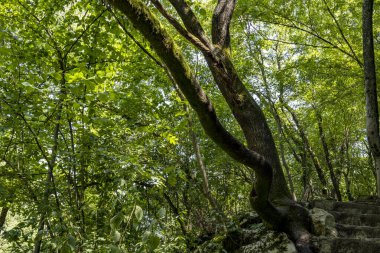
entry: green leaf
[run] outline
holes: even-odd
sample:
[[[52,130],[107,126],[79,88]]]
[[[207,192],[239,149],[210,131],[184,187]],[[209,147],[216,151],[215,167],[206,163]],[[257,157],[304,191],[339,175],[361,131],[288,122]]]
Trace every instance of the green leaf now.
[[[163,172],[168,174],[174,171],[176,168],[175,166],[169,166],[165,168],[164,168]]]
[[[37,88],[33,86],[33,85],[28,82],[23,82],[21,83],[23,87],[26,92],[31,92],[35,90],[36,88],[37,90]]]
[[[103,71],[98,71],[96,72],[97,76],[99,76],[101,78],[105,76],[105,72]]]
[[[90,127],[90,132],[96,136],[99,137],[100,135],[97,129],[93,127]]]
[[[115,215],[115,216],[110,219],[110,225],[112,230],[116,230],[120,225],[123,220],[123,216],[119,211],[119,213]]]
[[[60,252],[63,253],[70,253],[72,252],[71,248],[67,242],[65,242],[60,249]]]
[[[62,73],[60,72],[55,72],[51,74],[53,78],[57,80],[57,81],[61,81],[62,79]]]
[[[72,105],[73,109],[80,109],[81,105],[79,103],[75,102],[74,101]]]
[[[143,210],[140,206],[136,206],[135,209],[135,213],[134,211],[135,216],[138,221],[141,221],[143,217]]]
[[[76,242],[75,238],[71,235],[69,235],[68,238],[67,242],[71,249],[74,250],[75,250],[76,244]]]
[[[175,117],[178,117],[183,116],[187,114],[186,111],[180,111],[175,113]]]
[[[86,78],[85,77],[85,76],[83,72],[79,71],[72,73],[71,75],[71,73],[66,75],[67,82],[69,83],[73,83],[79,81]]]
[[[157,235],[153,234],[151,234],[147,237],[146,242],[146,243],[149,249],[149,251],[153,252],[159,245],[160,243],[160,239]]]
[[[169,134],[168,133],[167,137],[166,137],[169,142],[169,143],[174,145],[177,144],[179,139],[175,135]]]
[[[114,242],[116,243],[120,241],[121,235],[119,231],[115,230],[113,233],[112,237]]]
[[[166,209],[163,207],[159,209],[157,213],[159,218],[164,218],[166,214]]]
[[[122,253],[123,251],[118,247],[114,245],[111,245],[110,248],[110,253]]]
[[[175,185],[177,182],[176,176],[174,174],[170,174],[168,178],[168,182],[170,186],[175,186]]]
[[[98,93],[98,98],[100,102],[105,102],[109,101],[109,92],[100,92],[102,93]]]
[[[204,8],[200,8],[199,10],[199,14],[204,17],[208,14],[207,13],[205,9]]]

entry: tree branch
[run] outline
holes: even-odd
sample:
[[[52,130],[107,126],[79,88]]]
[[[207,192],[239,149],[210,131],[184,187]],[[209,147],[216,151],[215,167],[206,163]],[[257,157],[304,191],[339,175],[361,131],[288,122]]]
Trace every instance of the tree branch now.
[[[151,0],[151,1],[155,6],[157,9],[168,21],[177,31],[179,33],[190,42],[199,49],[203,52],[209,52],[210,50],[203,42],[194,35],[186,30],[175,18],[168,13],[158,0]]]
[[[67,51],[65,53],[63,57],[63,59],[66,59],[67,55],[68,55],[79,40],[79,39],[83,37],[84,35],[95,22],[108,10],[106,9],[104,9],[99,15],[92,20],[92,22],[88,25],[87,26],[75,40],[69,47]]]
[[[177,47],[160,25],[158,20],[139,2],[131,0],[126,1],[118,0],[110,0],[110,3],[123,12],[132,22],[135,26],[151,44],[151,45],[169,69],[174,79],[194,110],[195,110],[205,131],[215,142],[220,147],[233,158],[242,163],[254,169],[260,174],[271,174],[271,166],[262,155],[247,148],[239,141],[230,134],[221,124],[217,116],[214,108],[211,102],[197,81],[194,77],[192,72],[182,56],[178,51]]]
[[[349,48],[352,54],[352,56],[360,66],[361,67],[363,67],[363,64],[359,59],[356,54],[351,45],[347,39],[339,23],[334,14],[328,5],[326,0],[323,0],[326,6],[327,10],[332,18],[333,18],[334,22],[336,25],[340,34],[345,42]]]
[[[167,67],[181,90],[197,114],[203,128],[208,136],[233,159],[253,169],[257,175],[256,189],[251,192],[250,200],[252,206],[264,220],[268,222],[273,228],[287,232],[291,239],[295,241],[297,248],[303,252],[310,252],[310,222],[307,210],[291,200],[275,146],[274,141],[262,110],[254,100],[239,78],[229,57],[216,47],[212,49],[213,53],[212,57],[205,55],[206,60],[215,80],[228,103],[235,117],[243,130],[250,149],[244,145],[223,127],[218,118],[211,102],[203,90],[177,46],[157,19],[140,0],[109,0],[110,4],[119,9],[133,24],[149,42],[151,46]],[[181,18],[186,17],[191,12],[190,8],[179,9],[184,12],[180,13]],[[188,30],[193,33],[194,27],[186,19],[184,23]],[[277,209],[270,200],[270,195],[277,205],[285,206],[285,208]],[[188,7],[183,0],[169,1],[184,4]],[[194,32],[200,32],[196,28]]]
[[[181,18],[186,28],[189,32],[195,36],[205,45],[209,48],[210,48],[211,50],[212,46],[209,39],[206,35],[202,26],[189,5],[183,0],[169,0],[169,1],[176,10],[179,15]]]
[[[160,67],[164,67],[162,63],[151,54],[136,38],[128,31],[126,27],[116,15],[112,10],[112,9],[108,7],[108,10],[116,20],[120,27],[126,34],[141,50],[150,58]]]
[[[233,13],[236,4],[236,0],[218,0],[218,3],[214,11],[212,21],[212,40],[213,44],[220,46],[222,48],[228,48],[230,45],[230,37],[229,28]]]
[[[334,42],[326,38],[321,35],[311,26],[300,21],[296,20],[284,15],[284,14],[272,9],[268,7],[269,10],[273,12],[273,15],[277,16],[281,18],[290,23],[284,23],[279,21],[269,20],[265,20],[256,18],[256,20],[260,21],[260,22],[282,26],[299,30],[315,37],[321,41],[329,45],[333,48],[338,50],[344,54],[355,60],[360,67],[362,67],[362,63],[352,51],[347,51],[334,43]]]

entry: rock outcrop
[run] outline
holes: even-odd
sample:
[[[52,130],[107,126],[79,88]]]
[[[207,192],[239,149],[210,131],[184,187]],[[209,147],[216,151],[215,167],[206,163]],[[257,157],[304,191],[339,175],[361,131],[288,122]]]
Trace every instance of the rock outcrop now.
[[[241,216],[239,220],[239,225],[237,226],[230,227],[225,235],[216,235],[210,240],[204,243],[197,248],[196,253],[297,253],[294,243],[289,239],[285,233],[276,232],[267,228],[262,222],[261,218],[254,212],[250,212]]]
[[[318,228],[321,232],[314,237],[314,242],[320,253],[376,253],[380,252],[380,203],[375,201],[349,202],[338,202],[330,200],[320,200],[312,202],[312,206],[317,210],[324,210],[331,214],[335,219],[335,224],[336,234],[323,234],[324,230],[328,230],[330,229],[322,226]],[[331,225],[331,222],[326,222],[330,225]]]
[[[314,251],[321,253],[380,253],[380,202],[374,201],[338,202],[331,200],[317,200],[310,203],[309,207],[314,229],[313,234]],[[224,252],[233,253],[297,253],[296,249],[292,241],[289,240],[285,233],[276,232],[267,228],[255,212],[251,212],[243,215],[239,220],[239,225],[229,229],[225,235],[214,236],[213,238],[199,246],[195,252],[201,253],[220,253]]]

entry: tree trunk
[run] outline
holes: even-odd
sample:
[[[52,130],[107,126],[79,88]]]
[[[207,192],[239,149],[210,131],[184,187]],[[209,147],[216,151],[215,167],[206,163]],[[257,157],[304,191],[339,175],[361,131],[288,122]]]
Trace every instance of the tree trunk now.
[[[175,218],[180,225],[181,231],[184,237],[185,237],[186,243],[188,247],[191,247],[191,242],[188,240],[187,235],[188,233],[185,225],[182,220],[180,212],[176,206],[175,205],[170,198],[168,194],[164,193],[163,194],[163,195],[173,213],[174,213]]]
[[[297,130],[302,140],[302,142],[308,153],[313,163],[315,169],[317,173],[319,179],[322,185],[323,186],[327,186],[327,181],[324,174],[321,166],[319,161],[311,147],[308,137],[304,129],[299,121],[297,116],[293,110],[289,105],[283,103],[287,111],[291,114],[292,120],[293,120]]]
[[[294,201],[297,201],[297,198],[295,192],[292,175],[291,176],[290,169],[290,168],[286,160],[285,155],[285,151],[284,146],[282,140],[280,143],[280,151],[282,163],[285,168],[286,173],[288,180],[289,185],[291,194]],[[281,135],[284,140],[286,138],[283,132],[282,127],[278,125],[279,128],[281,128]],[[277,123],[280,124],[282,123]]]
[[[34,248],[33,253],[39,253],[41,250],[42,240],[42,236],[45,225],[45,220],[44,222],[45,214],[43,213],[40,218],[39,224],[38,227],[37,234],[34,240],[35,240],[34,244]]]
[[[209,202],[211,206],[219,215],[221,219],[225,222],[227,218],[224,213],[216,198],[214,198],[210,189],[209,184],[206,168],[204,164],[200,149],[199,143],[194,128],[194,124],[192,116],[190,110],[188,106],[185,102],[186,102],[186,98],[176,84],[168,69],[165,69],[171,80],[175,89],[181,100],[184,104],[183,108],[187,115],[188,127],[191,141],[195,155],[198,167],[201,173],[202,181],[202,185],[201,190],[203,194]]]
[[[45,185],[46,183],[43,199],[42,207],[39,225],[36,237],[34,241],[34,253],[40,253],[43,237],[43,232],[45,225],[45,219],[47,219],[48,210],[51,208],[49,202],[49,196],[52,192],[55,198],[56,206],[61,224],[63,223],[63,221],[59,199],[55,184],[54,173],[57,158],[59,141],[59,134],[61,127],[60,121],[62,117],[63,106],[63,102],[66,96],[64,89],[66,83],[65,76],[65,71],[66,67],[62,58],[59,62],[62,72],[61,74],[62,78],[60,82],[61,88],[59,93],[58,108],[57,113],[55,119],[57,123],[55,125],[53,135],[53,144],[51,150],[51,155],[50,160],[46,155],[43,149],[40,145],[37,137],[34,133],[30,127],[30,130],[35,138],[36,142],[40,148],[40,150],[44,157],[47,163],[48,167],[48,172],[45,181]],[[24,119],[24,120],[26,124],[26,120]]]
[[[271,97],[271,93],[267,79],[264,60],[262,55],[262,51],[259,47],[257,49],[259,53],[259,57],[256,57],[253,53],[251,46],[249,44],[249,50],[253,57],[255,61],[259,67],[266,93],[264,96],[259,91],[257,95],[260,97],[260,100],[267,104],[271,113],[275,120],[277,127],[278,132],[282,139],[279,143],[279,148],[281,156],[282,165],[284,166],[288,180],[288,183],[290,188],[290,192],[293,200],[296,201],[296,197],[295,195],[292,177],[290,173],[290,169],[287,163],[285,158],[283,141],[285,141],[286,137],[284,133],[282,122],[274,102]],[[278,68],[280,71],[280,64],[278,61]]]
[[[9,207],[6,207],[6,206],[2,208],[0,215],[0,230],[2,229],[6,221],[6,219],[9,209]]]
[[[380,197],[380,146],[379,123],[378,104],[377,93],[376,74],[375,59],[373,39],[373,8],[374,0],[363,0],[362,20],[363,44],[364,70],[365,87],[366,105],[366,127],[369,146],[374,159],[377,178],[377,196]]]
[[[228,28],[235,1],[219,1],[213,17],[213,38],[212,42],[207,38],[199,22],[185,1],[181,0],[170,0],[185,25],[186,29],[166,12],[158,1],[153,1],[160,11],[186,39],[201,50],[205,57],[214,79],[242,130],[249,147],[247,148],[221,125],[211,102],[201,87],[181,53],[172,39],[162,27],[157,19],[140,0],[110,0],[110,3],[123,12],[126,16],[150,43],[151,46],[166,66],[181,91],[197,114],[206,134],[221,148],[234,159],[254,170],[257,178],[254,189],[251,194],[251,204],[261,217],[276,229],[286,232],[295,243],[298,249],[303,252],[311,252],[310,245],[310,218],[307,210],[293,201],[286,183],[272,135],[262,111],[243,84],[239,78],[230,59],[226,49],[229,39],[223,36],[229,35]]]
[[[312,194],[311,191],[310,178],[311,180],[311,172],[309,168],[307,160],[307,155],[306,148],[304,145],[303,153],[302,151],[301,158],[302,177],[303,192],[301,196],[301,200],[304,201],[308,201]]]
[[[330,176],[334,189],[335,194],[338,201],[342,201],[341,193],[340,190],[339,185],[339,181],[336,176],[333,167],[330,157],[329,151],[324,132],[322,124],[322,117],[320,113],[314,107],[317,120],[319,132],[319,136],[321,141],[325,157],[325,159],[327,166],[329,170]]]

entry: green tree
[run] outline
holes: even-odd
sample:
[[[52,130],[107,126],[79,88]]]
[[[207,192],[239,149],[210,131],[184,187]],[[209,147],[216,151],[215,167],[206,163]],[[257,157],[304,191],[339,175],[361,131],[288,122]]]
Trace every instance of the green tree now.
[[[202,52],[213,75],[214,79],[242,130],[248,144],[248,148],[226,130],[220,123],[211,102],[203,90],[174,42],[151,11],[141,1],[110,1],[110,3],[122,11],[150,43],[152,47],[165,64],[173,78],[197,114],[206,133],[226,152],[233,158],[255,170],[257,178],[255,186],[251,193],[251,203],[254,209],[270,224],[275,228],[287,232],[301,251],[310,252],[310,221],[306,209],[294,202],[288,189],[281,167],[280,162],[271,132],[266,122],[265,116],[240,79],[229,56],[230,36],[229,28],[235,6],[235,1],[219,1],[213,13],[212,23],[211,40],[209,39],[191,8],[185,1],[174,1],[170,2],[184,23],[185,28],[174,18],[167,11],[157,0],[153,2],[157,8],[185,38]],[[275,207],[282,206],[281,210]]]
[[[87,252],[182,252],[194,250],[201,243],[237,224],[236,218],[253,207],[275,228],[286,232],[296,241],[301,235],[309,236],[307,212],[293,200],[307,201],[324,197],[350,200],[362,195],[374,195],[376,174],[373,157],[366,139],[364,98],[362,86],[363,80],[361,16],[362,5],[354,1],[339,2],[325,1],[261,1],[254,4],[246,1],[215,1],[115,1],[134,8],[122,8],[127,14],[112,8],[112,2],[86,1],[55,1],[5,0],[0,7],[0,190],[1,225],[0,240],[5,252]],[[378,32],[378,17],[373,15],[374,35]],[[374,43],[375,57],[379,52],[378,43]],[[302,212],[300,220],[292,209]]]

